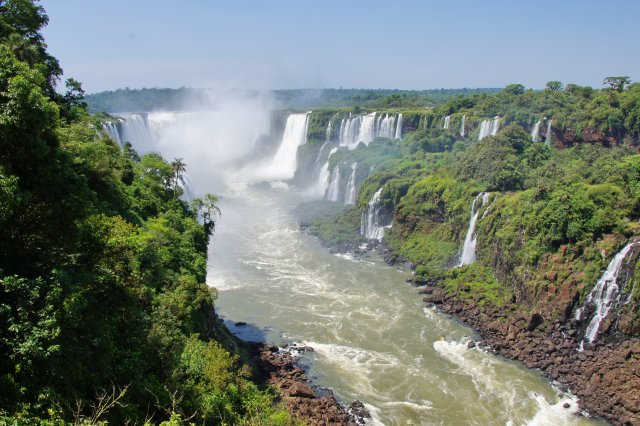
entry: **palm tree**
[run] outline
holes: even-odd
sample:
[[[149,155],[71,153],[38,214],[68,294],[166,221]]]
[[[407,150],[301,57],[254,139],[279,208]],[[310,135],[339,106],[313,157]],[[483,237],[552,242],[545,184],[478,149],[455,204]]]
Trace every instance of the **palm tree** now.
[[[174,193],[174,199],[177,198],[178,190],[178,185],[182,178],[183,173],[186,171],[186,163],[183,162],[183,158],[175,158],[173,162],[171,162],[171,166],[173,170],[174,183],[173,187]]]

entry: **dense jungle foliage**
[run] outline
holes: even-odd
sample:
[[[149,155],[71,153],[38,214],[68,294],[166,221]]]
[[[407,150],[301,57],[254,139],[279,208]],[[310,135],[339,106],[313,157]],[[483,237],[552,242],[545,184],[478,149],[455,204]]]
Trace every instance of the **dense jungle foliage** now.
[[[214,312],[215,291],[205,284],[207,245],[219,212],[213,194],[188,202],[181,199],[180,178],[186,166],[179,158],[169,163],[155,153],[140,157],[129,145],[120,148],[101,131],[98,120],[87,113],[80,83],[67,79],[65,95],[55,91],[62,72],[57,60],[48,54],[40,29],[48,23],[44,10],[31,0],[1,0],[0,9],[0,354],[0,424],[155,424],[178,425],[188,421],[197,424],[291,424],[289,413],[274,404],[274,393],[251,382],[252,371],[236,353],[245,351],[221,324]]]

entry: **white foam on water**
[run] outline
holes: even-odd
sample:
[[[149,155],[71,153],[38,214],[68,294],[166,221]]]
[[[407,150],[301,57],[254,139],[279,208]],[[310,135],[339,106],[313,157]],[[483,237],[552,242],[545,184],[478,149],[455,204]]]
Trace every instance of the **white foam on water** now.
[[[418,412],[426,412],[432,410],[432,402],[425,400],[417,402],[407,401],[392,401],[384,403],[383,406],[388,407],[403,407],[411,409]]]
[[[373,426],[385,426],[385,424],[381,418],[381,409],[372,405],[367,403],[363,403],[364,406],[369,413],[371,417],[369,419],[365,419],[365,424]]]
[[[576,415],[579,411],[579,407],[575,396],[568,394],[562,394],[558,402],[552,403],[546,400],[546,398],[542,395],[531,392],[530,397],[535,400],[538,406],[538,410],[533,418],[525,423],[526,426],[545,426],[568,425],[579,425],[579,419]],[[564,408],[564,404],[569,404],[570,408]]]
[[[351,385],[362,393],[372,394],[376,393],[370,382],[383,370],[390,368],[395,368],[401,365],[400,361],[394,356],[390,354],[335,344],[326,344],[315,342],[305,342],[305,345],[313,347],[317,355],[330,365],[333,370],[343,372],[344,376],[350,378]]]

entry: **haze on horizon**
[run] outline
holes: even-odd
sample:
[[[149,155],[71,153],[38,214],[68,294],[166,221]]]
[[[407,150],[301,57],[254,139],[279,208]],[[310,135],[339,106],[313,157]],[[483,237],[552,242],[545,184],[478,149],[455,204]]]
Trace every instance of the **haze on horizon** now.
[[[640,2],[587,0],[557,2],[546,0],[520,2],[461,0],[453,4],[444,1],[346,2],[331,0],[305,5],[292,1],[270,2],[211,2],[196,0],[177,4],[166,0],[129,2],[122,0],[104,2],[80,0],[42,0],[41,4],[51,20],[43,32],[51,53],[60,60],[66,76],[78,79],[88,93],[127,87],[191,87],[269,89],[318,88],[375,88],[420,89],[473,87],[502,87],[513,82],[537,89],[550,80],[601,87],[604,76],[628,75],[634,82],[640,80],[640,58],[638,54]]]

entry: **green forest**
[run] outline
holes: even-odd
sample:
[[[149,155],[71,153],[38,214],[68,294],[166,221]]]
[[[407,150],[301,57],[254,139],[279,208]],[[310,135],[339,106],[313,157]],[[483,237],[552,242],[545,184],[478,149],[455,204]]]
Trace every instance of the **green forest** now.
[[[0,425],[147,424],[178,425],[188,421],[198,424],[291,424],[290,415],[275,402],[275,391],[258,387],[251,379],[253,370],[246,362],[246,347],[230,336],[215,314],[216,292],[205,284],[207,245],[219,214],[216,197],[210,194],[185,203],[179,181],[187,166],[180,158],[169,161],[156,154],[140,156],[128,145],[121,149],[100,130],[99,119],[88,114],[80,82],[66,79],[66,92],[58,92],[62,66],[48,52],[40,30],[49,21],[42,7],[29,0],[0,0],[0,354]]]
[[[360,170],[376,169],[362,184],[356,205],[332,209],[312,204],[298,208],[305,213],[304,225],[310,225],[310,232],[330,246],[343,247],[350,242],[361,243],[364,239],[360,232],[361,217],[374,193],[380,188],[383,207],[393,215],[393,225],[384,236],[387,247],[399,258],[410,262],[416,270],[415,282],[438,282],[451,294],[501,306],[512,301],[524,313],[543,311],[550,318],[565,318],[583,301],[612,256],[637,234],[640,211],[640,156],[637,149],[640,133],[640,83],[633,83],[626,77],[606,77],[603,90],[552,81],[541,91],[527,90],[515,83],[496,94],[473,94],[454,97],[433,108],[419,110],[409,106],[381,110],[381,114],[403,112],[405,135],[401,141],[377,138],[367,146],[362,144],[352,151],[341,150],[331,157],[329,169],[338,166],[344,179],[349,176],[350,165],[357,162]],[[474,199],[481,192],[490,192],[489,203],[479,210],[477,264],[453,269],[465,236]],[[640,276],[630,272],[625,290],[630,302],[621,306],[616,330],[632,336],[640,335],[640,286],[634,285]],[[324,139],[321,130],[332,117],[346,117],[344,110],[316,110],[309,126],[308,158],[314,158]],[[480,123],[495,118],[501,125],[496,135],[477,140]],[[537,121],[542,131],[535,142],[532,133]],[[443,125],[446,116],[450,124],[446,130]]]

